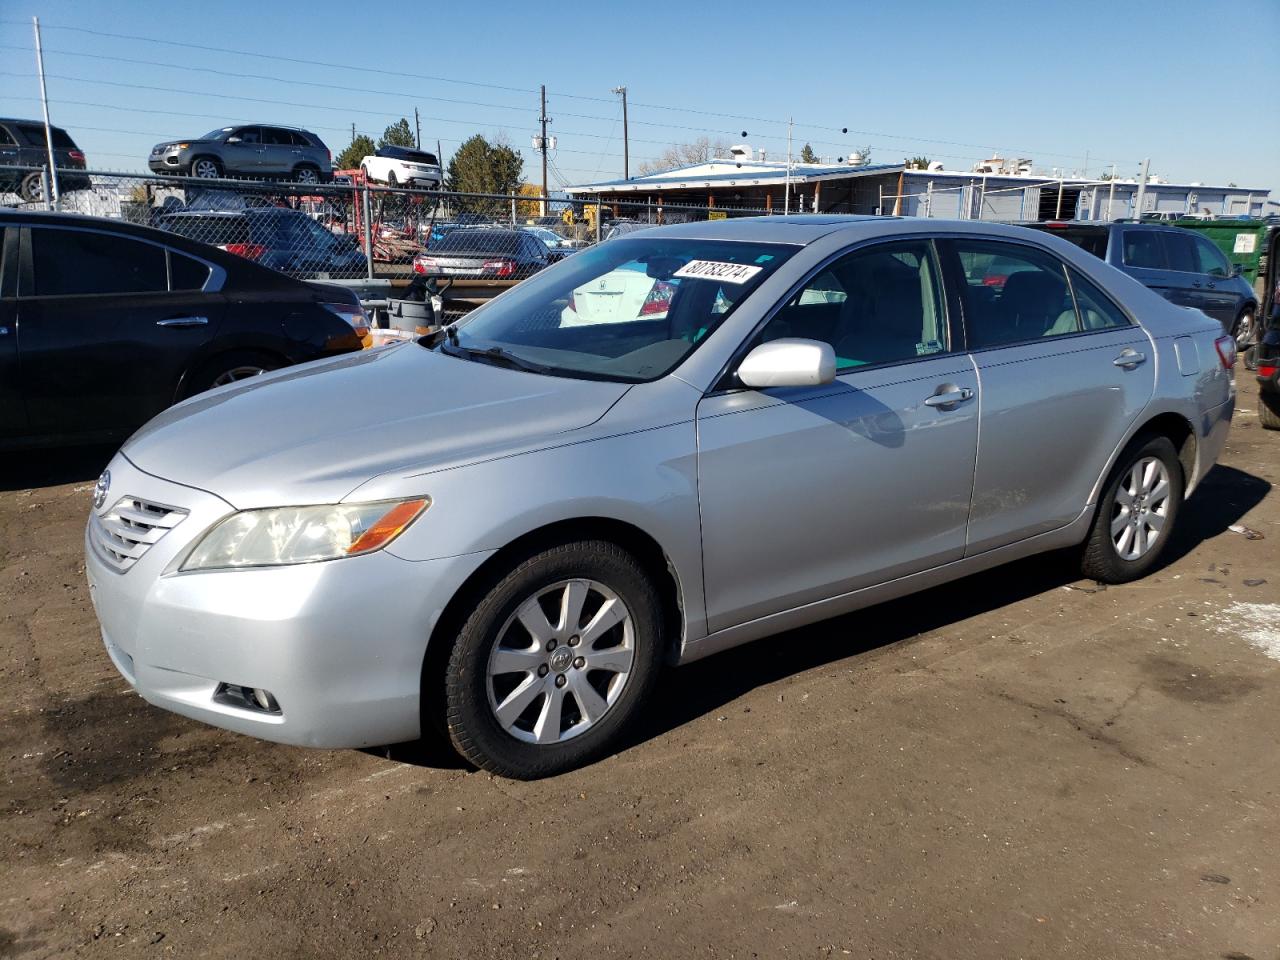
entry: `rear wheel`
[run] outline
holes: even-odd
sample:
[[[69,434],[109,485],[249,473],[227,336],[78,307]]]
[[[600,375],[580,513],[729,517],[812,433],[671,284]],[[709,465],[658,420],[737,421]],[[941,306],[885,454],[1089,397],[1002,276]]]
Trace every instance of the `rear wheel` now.
[[[211,157],[203,156],[195,159],[191,165],[191,175],[196,178],[205,179],[213,179],[222,177],[222,168],[218,161]]]
[[[191,377],[186,396],[191,396],[213,388],[258,376],[279,368],[284,365],[279,359],[268,354],[254,351],[235,351],[214,358],[202,365]]]
[[[1238,344],[1246,346],[1253,343],[1255,339],[1254,322],[1254,313],[1253,309],[1245,308],[1237,317],[1230,332]]]
[[[530,779],[556,774],[589,762],[609,750],[637,717],[658,676],[661,659],[661,610],[657,591],[642,566],[630,554],[608,541],[581,541],[549,548],[528,556],[494,584],[465,623],[450,654],[445,679],[446,723],[452,744],[469,762],[503,776]]]
[[[398,179],[394,170],[389,170],[387,176],[387,181],[388,185],[394,187],[398,185]]]
[[[296,168],[294,172],[294,178],[296,182],[304,184],[317,184],[320,180],[320,173],[317,167],[308,165],[304,165]]]
[[[40,172],[33,172],[26,175],[21,182],[19,192],[23,200],[29,202],[38,202],[44,199],[45,192],[44,181]]]
[[[1258,405],[1259,420],[1264,428],[1270,430],[1280,430],[1280,394],[1268,392],[1259,392]]]
[[[1171,536],[1183,500],[1184,480],[1176,449],[1166,436],[1147,436],[1135,441],[1124,453],[1113,470],[1104,489],[1082,557],[1082,571],[1086,576],[1104,583],[1123,583],[1142,577],[1156,565]]]

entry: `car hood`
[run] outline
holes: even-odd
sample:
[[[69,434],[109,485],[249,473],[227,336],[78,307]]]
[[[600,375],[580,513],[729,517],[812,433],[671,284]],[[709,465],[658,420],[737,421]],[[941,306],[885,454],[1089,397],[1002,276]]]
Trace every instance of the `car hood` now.
[[[593,423],[624,395],[631,385],[538,375],[440,354],[409,342],[268,374],[199,395],[160,414],[129,439],[122,451],[138,468],[159,477],[214,493],[240,509],[286,504],[338,502],[369,479],[390,471],[424,472],[540,448],[558,436]]]

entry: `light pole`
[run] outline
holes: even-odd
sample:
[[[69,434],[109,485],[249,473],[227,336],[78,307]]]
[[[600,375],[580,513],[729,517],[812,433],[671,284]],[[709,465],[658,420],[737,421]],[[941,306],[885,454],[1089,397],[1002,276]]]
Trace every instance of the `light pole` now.
[[[622,99],[622,111],[624,146],[624,179],[629,180],[629,145],[628,126],[627,103],[627,89],[624,85],[618,87],[612,88],[611,92],[616,95],[620,95]]]

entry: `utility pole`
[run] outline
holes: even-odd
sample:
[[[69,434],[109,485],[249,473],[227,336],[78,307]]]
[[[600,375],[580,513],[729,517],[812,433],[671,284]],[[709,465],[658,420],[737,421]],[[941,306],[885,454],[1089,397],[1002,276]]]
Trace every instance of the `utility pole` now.
[[[1140,221],[1142,217],[1143,205],[1148,177],[1150,160],[1149,158],[1144,160],[1137,190],[1135,219]]]
[[[548,183],[547,164],[547,151],[548,147],[547,130],[547,125],[550,119],[546,112],[546,98],[545,85],[541,85],[541,114],[539,119],[541,126],[540,144],[542,175],[542,189],[541,216],[547,216]]]
[[[784,215],[789,215],[790,185],[792,162],[792,137],[793,119],[789,117],[788,124],[788,138],[787,157],[785,181],[784,194]]]
[[[624,146],[624,179],[629,180],[629,144],[628,125],[627,102],[627,88],[623,86],[612,88],[611,92],[616,95],[620,95],[622,99],[622,111]]]
[[[419,110],[415,105],[415,140],[416,148],[420,150],[421,148],[421,134]]]
[[[1107,214],[1106,218],[1109,223],[1112,219],[1112,211],[1115,192],[1115,184],[1117,173],[1117,166],[1114,162],[1112,166],[1107,207]]]
[[[41,37],[38,18],[33,16],[33,24],[37,64],[45,129],[50,181],[50,194],[45,198],[47,208],[52,200],[52,209],[59,209],[59,195],[58,178],[53,144],[42,55]]]

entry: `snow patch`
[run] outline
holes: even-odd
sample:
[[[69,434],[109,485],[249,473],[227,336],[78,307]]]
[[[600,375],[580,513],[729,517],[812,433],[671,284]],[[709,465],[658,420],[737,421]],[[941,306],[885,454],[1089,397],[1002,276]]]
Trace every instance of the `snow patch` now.
[[[1280,604],[1234,602],[1217,617],[1213,627],[1220,634],[1238,636],[1272,659],[1280,661]]]

